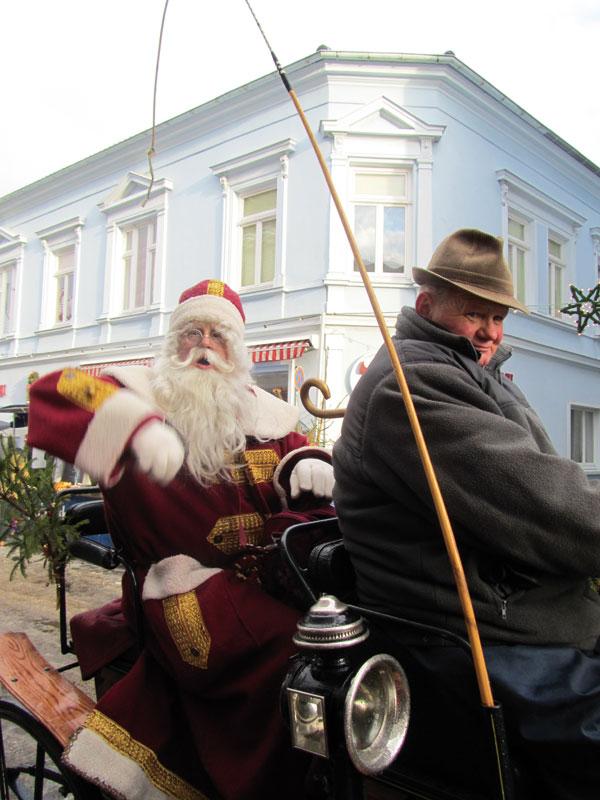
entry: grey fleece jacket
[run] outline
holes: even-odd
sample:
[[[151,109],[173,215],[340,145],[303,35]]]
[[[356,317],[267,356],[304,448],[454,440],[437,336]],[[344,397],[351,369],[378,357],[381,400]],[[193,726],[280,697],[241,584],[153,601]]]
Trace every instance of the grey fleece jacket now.
[[[590,586],[589,577],[600,575],[600,490],[590,483],[578,464],[557,455],[540,421],[518,388],[500,375],[498,363],[511,353],[500,347],[493,367],[483,368],[477,364],[478,354],[468,339],[450,333],[418,316],[412,308],[404,308],[399,316],[394,339],[460,551],[483,641],[593,648],[600,634],[600,597]],[[356,570],[360,599],[369,606],[466,634],[459,600],[431,496],[387,351],[382,347],[352,393],[338,442],[334,445],[335,502],[345,540]]]

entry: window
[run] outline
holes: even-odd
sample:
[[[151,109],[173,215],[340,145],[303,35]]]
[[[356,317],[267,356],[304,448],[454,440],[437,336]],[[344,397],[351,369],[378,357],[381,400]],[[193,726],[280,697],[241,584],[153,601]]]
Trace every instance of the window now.
[[[564,304],[565,267],[566,267],[563,250],[564,244],[549,236],[548,243],[548,288],[549,302],[548,313],[553,316],[561,317],[560,310]]]
[[[242,232],[241,241],[241,286],[245,287],[273,282],[275,275],[276,232],[276,219],[277,189],[273,188],[241,199],[242,209],[242,217],[239,224]]]
[[[600,284],[600,227],[590,227],[590,233],[594,257],[596,282]]]
[[[405,171],[395,170],[357,169],[354,174],[354,229],[361,256],[368,272],[387,273],[403,275],[406,264],[406,225],[409,175]],[[358,265],[355,261],[354,270],[358,270]]]
[[[155,265],[156,251],[156,219],[153,217],[133,225],[124,226],[121,230],[123,289],[123,297],[122,308],[126,311],[145,307],[151,304],[154,298]]]
[[[72,245],[54,252],[54,257],[56,264],[55,280],[56,284],[55,297],[56,297],[55,316],[55,322],[59,323],[71,321],[73,309],[73,297],[75,266],[75,246]]]
[[[0,265],[0,335],[6,335],[14,330],[13,318],[15,275],[16,273],[16,262],[9,262],[4,264]]]
[[[367,270],[374,275],[385,293],[395,291],[397,283],[409,284],[412,280],[412,267],[428,261],[433,251],[433,175],[437,143],[444,134],[446,127],[427,123],[385,96],[379,96],[339,118],[321,121],[321,132],[331,139],[331,174],[356,237],[359,249]],[[331,207],[329,227],[329,243],[327,284],[349,287],[345,302],[355,302],[349,297],[359,290],[357,267],[336,211]]]
[[[289,364],[279,365],[272,369],[263,364],[261,368],[255,368],[253,371],[253,377],[259,387],[266,391],[287,402],[288,400],[289,378]]]
[[[575,241],[579,230],[585,222],[584,217],[507,170],[500,170],[496,172],[500,187],[502,208],[502,235],[506,243],[506,255],[513,277],[514,286],[517,298],[532,311],[561,319],[560,308],[564,306],[566,287],[574,278]]]
[[[22,235],[13,233],[5,227],[0,227],[0,336],[13,336],[12,352],[17,353],[17,336],[20,326],[20,309],[22,293],[24,251],[27,240]],[[34,287],[29,289],[34,292]]]
[[[527,300],[526,296],[528,247],[526,242],[527,230],[526,223],[519,220],[513,217],[509,216],[508,221],[508,263],[512,273],[514,290],[517,298],[524,304]]]
[[[596,442],[598,426],[598,410],[588,408],[572,406],[571,409],[570,429],[571,451],[571,459],[580,464],[590,466],[595,464],[596,460]]]
[[[283,285],[286,268],[287,203],[289,155],[294,151],[296,144],[293,139],[286,139],[212,166],[211,170],[220,179],[223,200],[221,270],[223,281],[247,291],[278,289]]]
[[[76,316],[76,300],[77,276],[81,238],[81,231],[85,221],[81,217],[75,217],[37,232],[44,249],[44,264],[43,277],[41,327],[45,328],[73,324]]]
[[[123,314],[157,312],[164,306],[165,282],[162,277],[165,271],[166,229],[168,194],[173,184],[164,178],[153,181],[149,194],[150,181],[148,177],[130,172],[100,206],[107,219],[106,261],[104,294],[100,319],[109,319]]]

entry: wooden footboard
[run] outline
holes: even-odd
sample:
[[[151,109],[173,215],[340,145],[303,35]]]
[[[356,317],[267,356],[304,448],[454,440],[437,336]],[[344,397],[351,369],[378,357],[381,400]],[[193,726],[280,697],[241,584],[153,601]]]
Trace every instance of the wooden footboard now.
[[[82,723],[94,706],[94,701],[54,669],[37,650],[26,634],[9,632],[0,635],[0,682],[10,694],[16,698],[28,711],[47,727],[64,748],[72,734]]]

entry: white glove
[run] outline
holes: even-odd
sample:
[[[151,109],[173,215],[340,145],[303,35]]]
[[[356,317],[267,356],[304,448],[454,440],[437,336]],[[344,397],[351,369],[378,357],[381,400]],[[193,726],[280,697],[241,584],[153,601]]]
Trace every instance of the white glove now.
[[[185,453],[183,445],[178,435],[174,430],[158,420],[153,420],[141,428],[134,437],[131,443],[131,448],[136,458],[139,469],[143,472],[147,473],[149,477],[160,484],[165,485],[171,482],[183,464]]]
[[[290,479],[290,487],[292,500],[296,498],[303,492],[311,492],[317,497],[331,498],[334,482],[333,468],[331,464],[320,459],[312,458],[304,458],[298,462],[291,472]]]

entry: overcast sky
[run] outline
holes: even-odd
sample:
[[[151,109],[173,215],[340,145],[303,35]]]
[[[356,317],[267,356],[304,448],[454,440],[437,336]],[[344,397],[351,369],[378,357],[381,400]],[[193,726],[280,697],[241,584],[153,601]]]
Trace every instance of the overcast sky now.
[[[438,54],[451,49],[459,59],[594,162],[600,164],[600,74],[598,52],[600,37],[600,0],[505,0],[499,4],[472,0],[250,0],[282,65],[312,54],[321,44],[336,50]],[[2,120],[0,126],[0,197],[150,127],[156,53],[165,0],[0,0],[0,73],[2,77]],[[167,10],[158,84],[157,121],[161,122],[274,70],[272,61],[244,0],[170,0]]]

